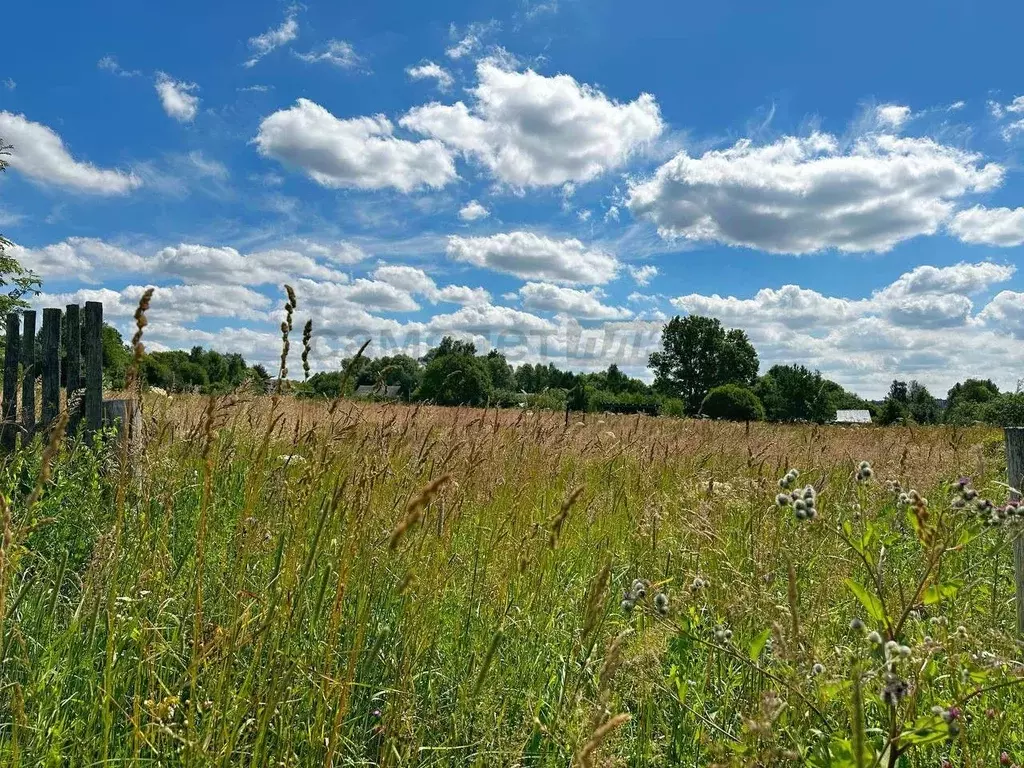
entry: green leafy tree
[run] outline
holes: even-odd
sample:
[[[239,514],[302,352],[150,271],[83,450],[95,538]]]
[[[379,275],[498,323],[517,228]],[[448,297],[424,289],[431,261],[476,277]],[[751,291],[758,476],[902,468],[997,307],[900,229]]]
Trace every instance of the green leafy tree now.
[[[984,421],[1000,427],[1019,427],[1024,426],[1024,393],[1003,393],[987,401],[981,405],[981,413]]]
[[[894,380],[879,412],[879,420],[883,425],[887,425],[905,421],[911,417],[909,394],[909,388],[906,382],[898,380]]]
[[[948,391],[946,404],[947,410],[952,410],[961,403],[971,403],[980,404],[985,403],[997,397],[1000,393],[999,389],[996,384],[989,379],[984,380],[976,379],[968,379],[963,382],[958,382]]]
[[[764,406],[751,389],[735,384],[727,384],[711,389],[702,404],[701,412],[711,418],[735,421],[757,421],[764,420],[765,414]]]
[[[774,365],[757,383],[753,390],[764,406],[767,419],[774,421],[812,421],[823,424],[835,417],[834,397],[837,388],[841,391],[841,387],[823,378],[818,371],[813,371],[801,365]]]
[[[426,366],[437,357],[448,355],[465,355],[476,356],[476,348],[474,343],[470,341],[455,338],[451,336],[444,336],[437,347],[432,348],[421,358],[421,362]]]
[[[303,397],[334,399],[340,396],[343,376],[342,371],[320,371],[312,375],[297,391],[298,396]]]
[[[907,394],[907,405],[910,416],[916,423],[924,425],[937,424],[940,418],[941,412],[938,401],[932,396],[925,386],[915,380],[910,382]]]
[[[495,390],[508,390],[513,388],[514,382],[513,370],[504,354],[496,349],[493,349],[483,358],[489,373],[492,386]]]
[[[488,369],[482,359],[466,353],[450,353],[435,356],[425,368],[417,399],[429,400],[442,405],[482,405],[488,402],[492,394],[492,388]]]
[[[356,378],[356,385],[387,386],[398,386],[401,397],[406,400],[410,399],[418,387],[422,373],[422,367],[416,359],[404,354],[393,355],[371,359],[361,367],[359,374]]]
[[[664,326],[661,341],[662,350],[650,355],[649,366],[655,373],[654,388],[660,393],[682,399],[686,404],[688,413],[696,414],[710,389],[729,383],[751,386],[756,379],[758,368],[758,355],[742,330],[736,329],[726,330],[717,319],[693,315],[684,318],[676,316]]]
[[[115,390],[122,389],[127,385],[127,372],[132,360],[132,352],[117,329],[110,325],[104,323],[101,338],[104,373],[104,387]]]

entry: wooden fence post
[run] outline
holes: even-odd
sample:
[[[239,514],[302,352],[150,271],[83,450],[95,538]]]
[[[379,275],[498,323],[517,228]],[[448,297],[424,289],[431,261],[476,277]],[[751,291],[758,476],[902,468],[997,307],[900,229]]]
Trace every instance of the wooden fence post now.
[[[103,392],[102,319],[102,302],[87,302],[84,311],[84,324],[85,388],[84,410],[87,439],[91,440],[92,436],[102,428],[103,418]]]
[[[22,396],[21,400],[23,433],[23,445],[29,444],[33,439],[36,421],[35,402],[35,384],[37,373],[35,362],[36,342],[36,311],[27,309],[23,314],[24,320],[24,327],[22,339]]]
[[[1011,488],[1016,490],[1011,494],[1012,500],[1020,501],[1021,496],[1019,492],[1024,484],[1024,426],[1004,429],[1007,464],[1007,480]],[[1018,631],[1024,636],[1024,534],[1018,531],[1013,542],[1014,570]]]
[[[47,429],[56,421],[60,410],[60,358],[59,354],[61,331],[61,309],[47,308],[43,310],[41,371],[42,375],[42,422]]]
[[[6,321],[6,342],[4,360],[2,416],[3,421],[1,441],[4,449],[12,450],[16,447],[17,428],[17,404],[18,372],[20,353],[20,319],[17,313],[12,312],[7,314]]]
[[[66,401],[69,412],[68,434],[74,436],[77,432],[84,406],[82,395],[79,391],[83,387],[81,372],[82,359],[81,354],[81,327],[80,310],[78,304],[68,304],[65,310],[65,319],[66,333],[64,345],[66,352]]]

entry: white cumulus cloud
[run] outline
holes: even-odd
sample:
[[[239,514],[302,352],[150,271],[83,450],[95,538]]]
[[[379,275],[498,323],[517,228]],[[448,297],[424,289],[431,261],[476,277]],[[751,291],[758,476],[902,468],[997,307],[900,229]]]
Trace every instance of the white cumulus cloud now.
[[[602,304],[603,292],[596,288],[585,291],[547,283],[527,282],[519,291],[519,295],[525,308],[535,310],[563,313],[578,319],[598,320],[625,319],[631,317],[633,313],[625,308]]]
[[[479,267],[514,275],[520,278],[568,283],[603,284],[615,278],[619,265],[615,257],[600,250],[588,247],[578,240],[572,238],[559,240],[525,231],[516,231],[481,237],[464,237],[452,235],[448,238],[447,254],[450,258]]]
[[[996,163],[981,164],[981,157],[931,140],[870,133],[844,149],[833,135],[815,133],[805,138],[787,137],[761,147],[746,139],[727,149],[710,151],[696,158],[682,151],[658,169],[652,178],[631,185],[627,203],[634,215],[654,223],[662,237],[749,247],[778,253],[808,253],[831,249],[847,252],[885,252],[906,238],[935,233],[951,214],[956,200],[968,193],[990,190],[1000,184],[1005,170]]]
[[[459,210],[459,218],[464,221],[473,221],[485,218],[490,215],[488,209],[476,200],[472,200]]]
[[[981,206],[975,206],[969,209],[958,212],[949,223],[948,230],[965,243],[1012,247],[1024,244],[1024,207],[1013,209],[1004,207],[996,208],[988,208]]]
[[[656,100],[649,94],[642,94],[630,103],[617,103],[593,86],[579,83],[569,75],[544,76],[531,70],[511,72],[489,59],[477,64],[478,84],[471,92],[474,98],[470,105],[460,101],[452,105],[435,103],[413,108],[400,121],[402,126],[439,140],[483,164],[498,179],[516,189],[590,181],[606,171],[623,166],[630,156],[646,147],[662,133],[664,126]]]
[[[876,106],[876,118],[879,124],[887,128],[895,130],[899,130],[903,125],[911,116],[911,111],[909,107],[901,105],[891,104]]]
[[[74,158],[59,135],[48,126],[28,120],[25,115],[0,110],[0,136],[13,147],[9,161],[11,166],[31,179],[40,183],[57,186],[83,193],[102,195],[123,195],[142,185],[142,180],[134,173],[111,169],[104,169]]]
[[[647,286],[653,278],[658,275],[658,268],[652,265],[641,265],[643,266],[628,265],[627,269],[637,285],[643,286]]]
[[[383,115],[340,119],[318,104],[301,97],[293,107],[277,111],[262,120],[254,141],[260,154],[299,168],[322,186],[337,188],[379,189],[389,187],[408,192],[420,187],[440,188],[457,177],[451,153],[437,140],[411,141],[394,137],[392,123]]]

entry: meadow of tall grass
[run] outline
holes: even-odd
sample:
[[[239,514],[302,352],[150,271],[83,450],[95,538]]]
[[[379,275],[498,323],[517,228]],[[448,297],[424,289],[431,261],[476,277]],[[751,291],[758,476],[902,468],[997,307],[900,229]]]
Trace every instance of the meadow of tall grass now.
[[[1002,435],[986,428],[854,428],[724,423],[594,415],[566,425],[561,414],[302,401],[241,393],[221,398],[146,396],[143,440],[126,447],[38,441],[1,464],[3,545],[0,554],[0,765],[369,766],[657,766],[661,765],[984,766],[1024,761],[1024,678],[1014,610],[1010,542],[1019,518],[1007,501]]]

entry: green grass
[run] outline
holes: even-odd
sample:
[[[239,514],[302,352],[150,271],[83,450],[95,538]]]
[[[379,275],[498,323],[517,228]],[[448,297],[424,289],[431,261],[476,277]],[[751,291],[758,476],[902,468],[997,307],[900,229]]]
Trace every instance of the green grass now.
[[[853,429],[730,424],[633,417],[594,418],[566,429],[560,415],[342,404],[336,411],[307,401],[163,399],[147,400],[147,443],[131,456],[66,447],[58,453],[38,504],[27,506],[43,462],[40,444],[5,460],[0,487],[10,503],[0,570],[2,658],[0,669],[0,765],[360,766],[777,765],[791,760],[819,766],[997,765],[1001,751],[1024,760],[1024,681],[1015,634],[1010,526],[986,527],[974,511],[950,508],[955,479],[968,474],[982,497],[1006,500],[1000,433],[988,430]],[[818,490],[816,520],[803,523],[775,502],[778,481],[792,465]],[[865,639],[872,629],[910,649],[890,670],[909,687],[895,707],[882,700],[885,651]],[[887,481],[928,497],[928,519],[918,526]],[[652,583],[629,613],[620,604],[635,578]],[[874,465],[870,483],[853,479],[861,459]],[[950,726],[932,707],[959,708]],[[669,598],[664,616],[654,605],[658,592]]]

